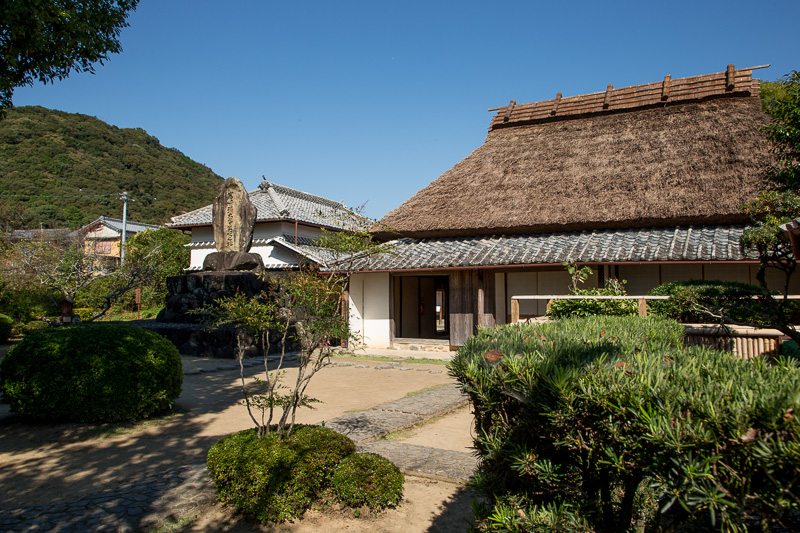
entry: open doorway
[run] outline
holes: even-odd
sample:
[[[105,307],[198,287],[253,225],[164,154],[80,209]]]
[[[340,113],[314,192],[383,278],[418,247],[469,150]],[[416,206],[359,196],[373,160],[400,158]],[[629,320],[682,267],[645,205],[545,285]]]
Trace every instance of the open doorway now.
[[[393,279],[395,337],[399,338],[422,339],[449,339],[449,312],[448,308],[449,294],[449,280],[447,276],[398,276]]]

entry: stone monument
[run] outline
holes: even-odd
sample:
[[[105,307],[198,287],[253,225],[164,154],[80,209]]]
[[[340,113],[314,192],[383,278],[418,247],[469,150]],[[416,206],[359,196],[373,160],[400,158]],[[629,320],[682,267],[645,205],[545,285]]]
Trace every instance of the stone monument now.
[[[241,181],[234,177],[226,179],[214,200],[212,207],[212,219],[216,251],[209,254],[205,259],[203,265],[203,270],[219,272],[232,271],[260,271],[264,268],[260,255],[249,253],[252,243],[253,231],[257,214],[257,210],[250,200],[244,186]]]
[[[231,297],[239,292],[253,298],[267,287],[257,274],[265,268],[259,254],[250,253],[257,210],[250,200],[242,182],[233,176],[224,182],[212,205],[213,228],[216,250],[205,258],[202,271],[168,278],[165,305],[151,328],[165,336],[175,344],[182,354],[232,358],[236,357],[237,336],[233,327],[225,326],[210,329],[203,322],[207,317],[195,311],[214,305],[215,300]],[[248,339],[247,356],[263,354],[263,347],[257,346],[257,339]]]

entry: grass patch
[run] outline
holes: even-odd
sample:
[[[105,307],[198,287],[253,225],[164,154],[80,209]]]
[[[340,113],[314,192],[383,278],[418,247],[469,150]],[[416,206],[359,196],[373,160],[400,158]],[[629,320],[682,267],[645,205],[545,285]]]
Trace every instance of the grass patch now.
[[[148,533],[169,533],[178,531],[184,528],[196,520],[200,516],[197,514],[193,514],[195,515],[185,517],[173,522],[165,524],[157,528],[148,531]]]
[[[421,393],[427,391],[449,386],[451,384],[445,383],[443,384],[435,385],[433,386],[424,388],[417,391],[413,391],[406,394],[406,397],[410,397]]]
[[[436,359],[418,358],[407,358],[366,355],[359,355],[339,354],[332,358],[335,359],[358,360],[384,362],[392,362],[396,360],[401,360],[405,363],[412,364],[423,364],[446,365],[450,362]]]
[[[176,407],[173,411],[167,414],[143,420],[133,423],[112,423],[93,425],[79,425],[73,429],[65,432],[65,436],[71,440],[76,441],[88,440],[97,438],[104,439],[140,432],[150,428],[162,425],[178,416],[182,415],[184,411]]]

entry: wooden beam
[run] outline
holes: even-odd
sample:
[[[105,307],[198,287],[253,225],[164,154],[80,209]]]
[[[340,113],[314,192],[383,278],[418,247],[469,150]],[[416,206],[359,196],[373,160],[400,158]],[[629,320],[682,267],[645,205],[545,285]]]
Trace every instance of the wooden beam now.
[[[735,68],[734,64],[730,64],[727,66],[726,77],[726,90],[731,90],[735,89]]]
[[[553,107],[550,113],[552,115],[556,115],[560,102],[562,98],[562,93],[558,92],[555,99]]]
[[[504,115],[504,122],[507,122],[510,118],[513,111],[516,105],[516,101],[512,99],[506,109],[506,111]]]
[[[603,104],[603,108],[606,109],[610,107],[611,100],[611,96],[613,89],[613,84],[608,84]]]
[[[638,300],[638,305],[639,317],[643,317],[647,316],[647,312],[646,299],[642,298]]]
[[[662,86],[662,94],[661,99],[665,101],[669,98],[670,87],[671,83],[671,75],[666,75],[663,81]]]
[[[518,322],[520,317],[519,301],[515,299],[511,299],[511,323],[513,324]]]

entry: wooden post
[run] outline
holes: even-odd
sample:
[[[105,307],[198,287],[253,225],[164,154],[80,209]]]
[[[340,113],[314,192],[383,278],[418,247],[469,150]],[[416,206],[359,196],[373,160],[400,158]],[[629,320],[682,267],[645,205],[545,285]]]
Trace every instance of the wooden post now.
[[[511,299],[511,323],[513,324],[518,322],[520,317],[519,301],[515,299]]]
[[[639,317],[643,317],[647,316],[647,310],[646,301],[643,297],[638,300]]]

